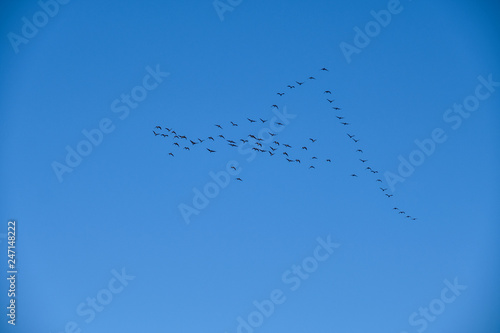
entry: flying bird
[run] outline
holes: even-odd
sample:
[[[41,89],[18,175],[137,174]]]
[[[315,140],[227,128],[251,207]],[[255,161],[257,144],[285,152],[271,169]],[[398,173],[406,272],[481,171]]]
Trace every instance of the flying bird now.
[[[360,152],[363,153],[363,150],[359,149],[357,150],[356,151],[356,152]]]
[[[284,124],[280,122],[276,122],[276,125],[284,126]]]
[[[235,180],[242,181],[242,179],[238,177],[239,178],[235,178],[237,179]]]
[[[307,150],[307,147],[303,146],[305,147],[301,147],[301,149]]]
[[[282,96],[286,93],[276,93],[280,96]]]
[[[176,142],[174,142],[173,145],[175,145],[179,147],[179,144]]]
[[[351,135],[348,133],[347,132],[348,137],[352,139],[355,135]]]
[[[332,100],[328,99],[326,100],[330,103],[332,103],[336,100]]]
[[[389,198],[393,196],[394,195],[390,194],[384,194]]]
[[[308,79],[313,80],[315,80],[315,77],[311,77],[313,76],[309,77]]]
[[[219,137],[223,138],[224,139],[226,138],[222,135],[219,135]]]
[[[303,82],[301,82],[295,81],[299,86],[303,84],[305,83]]]
[[[162,129],[161,126],[157,126],[154,128],[159,129],[161,130]]]
[[[320,70],[324,71],[328,71],[328,69],[327,68],[323,68]]]
[[[295,88],[295,86],[290,85],[286,86],[289,87],[291,89]]]
[[[335,110],[341,110],[341,108],[337,107],[331,107]]]
[[[249,118],[246,118],[252,123],[256,122],[256,121]]]
[[[188,147],[184,147],[185,150],[190,150],[190,148]]]
[[[327,90],[325,91],[324,92],[324,93],[329,94],[331,94],[331,91]]]
[[[311,165],[309,168],[310,169],[315,169],[315,167]]]
[[[288,148],[293,148],[291,146],[287,144],[284,144],[282,145]]]
[[[345,118],[342,116],[336,116],[336,119],[337,117],[340,121],[341,120]]]
[[[331,160],[330,159],[326,159],[327,162],[331,162]]]
[[[258,119],[263,123],[264,123],[268,120],[264,120],[261,118]]]
[[[221,129],[223,129],[221,125],[217,124],[215,124],[215,126]]]
[[[283,152],[283,155],[289,156],[287,152]]]
[[[352,177],[359,177],[355,174],[351,174]]]
[[[158,133],[157,133],[153,130],[154,135],[157,136],[160,134]]]
[[[214,150],[212,150],[208,148],[205,148],[211,153],[217,152]]]
[[[238,126],[238,124],[234,123],[231,121],[230,124],[231,122],[232,126]]]
[[[350,125],[350,123],[345,122],[341,122],[341,124],[346,125]]]
[[[276,105],[272,105],[271,107],[273,107],[277,109],[278,109],[280,108]]]
[[[214,138],[210,136],[210,137],[207,138],[211,140],[214,141]]]
[[[364,163],[368,161],[367,160],[359,159],[360,161]]]
[[[169,153],[170,156],[174,157],[173,153]]]
[[[315,139],[309,138],[309,140],[313,142],[313,143],[317,141],[317,139]]]

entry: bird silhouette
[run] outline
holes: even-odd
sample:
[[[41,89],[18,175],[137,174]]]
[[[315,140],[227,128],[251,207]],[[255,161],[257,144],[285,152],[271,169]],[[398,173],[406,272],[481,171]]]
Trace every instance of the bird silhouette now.
[[[179,144],[176,142],[174,142],[173,145],[175,145],[179,147]]]
[[[306,150],[307,150],[307,147],[303,146],[303,147],[300,148]]]
[[[291,85],[286,86],[291,89],[295,88],[295,86]]]
[[[350,123],[345,122],[341,122],[342,125],[350,125]]]
[[[173,153],[169,153],[170,156],[174,157],[174,154]]]
[[[222,135],[217,135],[220,137],[224,139],[226,138]]]
[[[217,152],[214,150],[212,150],[208,148],[205,148],[211,153]]]
[[[276,125],[283,126],[284,126],[284,124],[280,122],[276,122]]]
[[[269,135],[274,137],[274,136],[278,135],[277,134],[269,132],[268,133]]]
[[[334,110],[341,110],[341,108],[337,107],[333,107]]]
[[[331,94],[331,91],[327,90],[323,92],[326,94]]]
[[[331,160],[330,159],[326,159],[326,162],[331,162]]]
[[[272,105],[271,107],[278,109],[280,108],[276,105]]]
[[[159,129],[161,130],[162,129],[161,126],[157,126],[154,128]]]
[[[351,174],[352,177],[359,177],[355,174]]]
[[[192,144],[193,145],[197,144],[198,143],[191,140],[189,140]]]
[[[295,159],[296,162],[301,163],[300,159]]]
[[[328,69],[327,68],[323,68],[320,70],[324,71],[328,71]]]
[[[313,143],[317,141],[317,139],[315,139],[309,138],[309,140],[313,142]]]
[[[364,163],[368,161],[368,160],[359,159],[360,161]]]
[[[282,96],[286,93],[277,93],[277,95]]]
[[[283,146],[289,148],[293,148],[291,146],[287,144],[283,144]]]
[[[340,121],[341,120],[345,118],[342,116],[336,116],[336,119],[337,117]]]
[[[160,134],[158,133],[157,133],[153,130],[154,135],[157,136]]]
[[[185,147],[182,149],[189,150],[191,149],[189,147]]]
[[[231,121],[230,124],[231,122],[232,126],[237,126],[239,125]]]
[[[299,86],[303,84],[305,83],[303,82],[301,82],[295,81]]]
[[[214,141],[214,138],[210,136],[210,137],[207,138],[211,140]]]
[[[315,169],[315,167],[311,165],[309,168],[310,169]]]
[[[332,103],[336,100],[327,99],[326,100],[330,103]]]
[[[390,194],[384,194],[389,198],[393,196],[394,195]]]
[[[289,156],[287,152],[283,152],[283,155]]]
[[[357,149],[356,152],[364,153],[363,152],[363,150],[359,149]]]
[[[247,118],[249,122],[250,121],[252,123],[256,122],[256,121],[249,118]]]
[[[387,189],[388,188],[384,188],[380,187],[380,188],[384,193]]]
[[[242,179],[238,177],[239,178],[235,178],[237,179],[235,180],[242,181]]]
[[[352,139],[355,135],[351,135],[348,133],[347,132],[348,137]]]
[[[221,125],[217,124],[215,124],[215,126],[221,129],[223,129]]]
[[[267,120],[264,120],[261,118],[258,119],[263,123],[267,122]]]

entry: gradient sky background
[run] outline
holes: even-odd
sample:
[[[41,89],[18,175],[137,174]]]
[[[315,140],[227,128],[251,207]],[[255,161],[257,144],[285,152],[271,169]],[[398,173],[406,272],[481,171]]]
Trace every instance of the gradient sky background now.
[[[474,92],[479,74],[500,81],[499,5],[497,1],[400,1],[403,9],[348,65],[339,47],[340,42],[353,43],[355,25],[362,28],[372,19],[369,11],[387,9],[387,1],[244,1],[220,20],[210,0],[206,1],[90,2],[70,1],[16,54],[6,36],[10,32],[20,34],[23,15],[30,19],[40,8],[35,1],[3,2],[0,9],[2,74],[0,108],[0,233],[6,233],[8,219],[17,219],[18,315],[15,330],[6,324],[6,278],[0,281],[2,308],[1,332],[63,332],[67,322],[75,321],[83,332],[236,332],[237,318],[255,310],[252,301],[266,299],[274,288],[283,290],[287,300],[254,332],[417,332],[407,321],[411,314],[440,296],[444,278],[469,286],[428,328],[425,332],[498,332],[499,296],[499,130],[500,88],[454,131],[442,118],[446,110]],[[223,133],[234,139],[248,135],[251,128],[244,118],[272,118],[272,103],[297,115],[278,137],[296,147],[315,136],[314,155],[334,160],[332,164],[318,163],[315,170],[285,162],[281,156],[262,156],[252,161],[219,141],[215,155],[201,149],[176,152],[170,141],[151,134],[155,125],[167,126],[193,138],[219,134],[214,124],[240,123],[238,130],[225,128]],[[399,155],[406,158],[415,148],[414,139],[423,140],[438,126],[449,136],[404,183],[398,184],[393,198],[386,199],[354,150],[360,147],[375,170],[397,172]],[[191,204],[194,188],[202,189],[211,179],[208,173],[223,170],[230,159],[240,162],[242,183],[233,179],[188,226],[177,209],[180,203]],[[74,148],[83,139],[82,130],[96,128],[103,117],[111,119],[116,128],[60,183],[51,168],[52,161],[64,162],[67,144]],[[282,280],[282,273],[312,254],[318,237],[329,236],[342,245],[294,292]],[[89,324],[75,312],[78,305],[107,286],[113,271],[123,268],[136,278]],[[171,74],[123,121],[111,109],[111,102],[141,83],[149,65]],[[322,91],[330,89],[342,111],[333,114]],[[6,241],[0,237],[2,277],[6,276]],[[419,218],[413,223],[392,211],[395,205]],[[317,78],[292,91],[285,86],[313,75]],[[351,125],[343,127],[333,115],[341,113]],[[362,140],[356,144],[347,138],[346,130]],[[318,70],[324,66],[330,69],[327,74]]]

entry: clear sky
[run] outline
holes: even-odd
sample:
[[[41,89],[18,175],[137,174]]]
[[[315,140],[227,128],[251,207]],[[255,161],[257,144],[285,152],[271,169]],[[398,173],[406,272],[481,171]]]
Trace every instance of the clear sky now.
[[[229,0],[213,1],[40,1],[5,1],[1,3],[0,161],[1,332],[212,332],[216,333],[285,332],[499,332],[499,208],[500,79],[499,6],[497,1],[262,1]],[[7,221],[16,219],[16,328],[7,323]],[[263,153],[249,149],[263,128],[270,128],[280,146],[262,137]],[[168,132],[165,127],[196,141],[195,145]],[[219,135],[236,142],[239,147],[231,147]],[[212,179],[218,173],[220,186]]]

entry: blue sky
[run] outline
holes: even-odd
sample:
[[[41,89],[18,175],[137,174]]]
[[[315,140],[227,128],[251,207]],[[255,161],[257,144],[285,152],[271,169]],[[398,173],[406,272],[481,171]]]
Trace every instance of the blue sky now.
[[[497,331],[499,325],[495,309],[499,309],[498,172],[500,88],[493,82],[500,82],[499,6],[493,1],[399,1],[219,1],[226,11],[219,15],[212,1],[70,2],[49,7],[53,17],[42,14],[36,1],[1,4],[2,70],[0,109],[0,176],[1,252],[6,254],[7,221],[17,220],[17,327],[13,329],[2,312],[1,332],[127,332],[160,330],[190,332],[443,332]],[[302,162],[287,162],[281,145],[275,156],[259,152],[252,161],[244,147],[232,148],[217,135],[238,140],[271,125],[277,112],[292,114],[275,138],[294,147],[287,151]],[[210,174],[224,172],[232,160],[238,171],[202,208],[193,206],[195,193],[215,184]],[[183,140],[152,135],[156,125],[173,129],[191,139],[215,137],[216,141],[193,145]],[[72,166],[66,164],[68,149],[92,149]],[[406,175],[399,173],[400,161],[421,157],[422,162]],[[442,133],[427,156],[415,142],[429,142],[437,128]],[[253,303],[269,304],[271,298],[278,301],[269,317]],[[22,36],[35,16],[40,26],[34,36]],[[0,281],[3,312],[8,303],[6,278]],[[380,26],[373,13],[391,13],[390,23]],[[366,33],[366,26],[374,28],[361,46],[356,27]],[[188,206],[197,211],[186,220],[179,209]],[[129,106],[121,99],[131,94],[142,98]],[[465,103],[474,111],[455,112],[453,106]],[[88,143],[83,131],[95,133],[97,145]],[[2,276],[6,277],[7,255],[1,258]],[[58,176],[53,163],[70,168]],[[240,317],[247,323],[257,319],[254,326],[241,327]],[[358,51],[345,56],[346,45]],[[466,289],[449,290],[453,282]],[[329,239],[336,247],[320,247]],[[246,118],[268,120],[251,124]],[[419,312],[431,307],[429,318]],[[357,143],[345,135],[354,133]],[[343,126],[335,115],[350,124]]]

